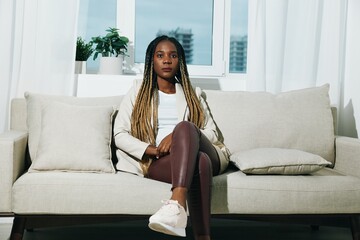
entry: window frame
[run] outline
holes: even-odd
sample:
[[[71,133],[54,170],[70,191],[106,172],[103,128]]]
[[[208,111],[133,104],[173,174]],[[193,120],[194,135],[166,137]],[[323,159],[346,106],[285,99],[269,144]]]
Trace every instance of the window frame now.
[[[226,0],[213,0],[213,25],[212,34],[213,32],[212,41],[212,65],[198,65],[188,64],[188,71],[191,76],[222,77],[226,75],[229,71],[227,68],[227,64],[226,51],[229,52],[225,47],[226,44],[224,43],[225,35],[229,35],[230,31],[226,34],[224,26],[226,26],[225,21],[226,12]],[[135,26],[135,1],[121,0],[117,0],[117,26],[120,30],[120,33],[128,37],[130,41],[129,52],[130,57],[127,60],[129,61],[129,65],[133,66],[136,72],[142,73],[144,68],[144,63],[135,63],[134,54]]]

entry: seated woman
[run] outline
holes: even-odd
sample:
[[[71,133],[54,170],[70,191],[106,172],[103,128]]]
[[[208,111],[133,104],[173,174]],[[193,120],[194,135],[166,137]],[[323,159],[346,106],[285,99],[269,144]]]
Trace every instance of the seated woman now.
[[[114,124],[114,135],[117,148],[118,164],[118,170],[130,172],[156,180],[172,184],[172,193],[170,199],[163,201],[164,205],[149,219],[149,227],[156,231],[177,236],[185,236],[185,229],[187,225],[187,201],[195,239],[210,239],[210,214],[212,176],[220,174],[228,165],[228,150],[218,138],[217,130],[206,103],[201,95],[202,91],[198,88],[194,89],[191,85],[185,59],[184,49],[174,37],[161,36],[154,39],[149,45],[146,52],[144,75],[142,81],[137,81],[124,98],[122,102]]]

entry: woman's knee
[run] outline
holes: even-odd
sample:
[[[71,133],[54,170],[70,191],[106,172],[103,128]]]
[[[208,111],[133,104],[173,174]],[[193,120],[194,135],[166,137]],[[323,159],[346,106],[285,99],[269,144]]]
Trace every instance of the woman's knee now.
[[[182,121],[180,122],[175,126],[175,130],[183,130],[187,129],[193,131],[198,131],[198,129],[195,125],[194,123],[187,121]]]
[[[173,132],[173,138],[188,139],[192,141],[199,142],[200,138],[200,131],[193,123],[186,121],[182,121],[176,125]]]
[[[212,174],[212,163],[209,157],[206,153],[202,152],[199,152],[198,157],[198,167],[200,172],[205,173],[205,172],[210,174],[211,176]]]

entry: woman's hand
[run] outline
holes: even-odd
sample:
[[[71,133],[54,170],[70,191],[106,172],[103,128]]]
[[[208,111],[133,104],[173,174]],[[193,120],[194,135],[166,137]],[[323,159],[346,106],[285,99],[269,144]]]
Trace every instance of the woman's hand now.
[[[157,147],[152,145],[150,145],[146,148],[145,153],[146,155],[152,158],[155,157],[155,158],[159,158],[159,152]]]
[[[170,153],[172,141],[172,133],[171,133],[168,135],[162,140],[157,148],[159,152],[160,157],[166,155]]]
[[[172,140],[172,134],[169,134],[161,141],[158,147],[151,145],[149,145],[145,151],[145,154],[151,157],[156,157],[154,158],[158,159],[161,157],[170,153],[171,146]]]

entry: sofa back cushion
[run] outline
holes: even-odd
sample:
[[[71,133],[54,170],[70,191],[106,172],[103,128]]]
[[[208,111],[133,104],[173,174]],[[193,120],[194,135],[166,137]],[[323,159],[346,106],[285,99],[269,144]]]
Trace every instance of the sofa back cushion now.
[[[205,90],[206,98],[215,121],[219,129],[223,136],[225,145],[228,147],[231,153],[239,152],[245,150],[257,148],[283,148],[296,149],[319,155],[334,164],[334,130],[333,119],[328,92],[329,92],[329,84],[318,87],[310,88],[274,94],[263,92],[229,91]]]
[[[10,119],[10,129],[13,130],[22,131],[26,131],[28,130],[26,120],[27,111],[26,110],[26,102],[24,98],[14,98],[11,100]]]

